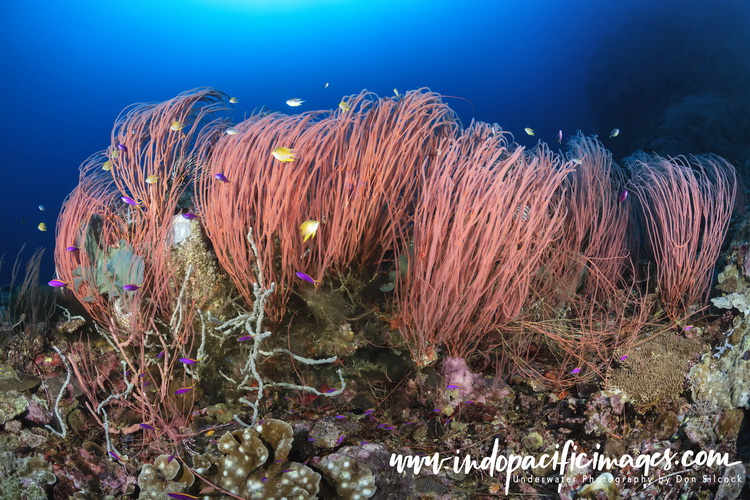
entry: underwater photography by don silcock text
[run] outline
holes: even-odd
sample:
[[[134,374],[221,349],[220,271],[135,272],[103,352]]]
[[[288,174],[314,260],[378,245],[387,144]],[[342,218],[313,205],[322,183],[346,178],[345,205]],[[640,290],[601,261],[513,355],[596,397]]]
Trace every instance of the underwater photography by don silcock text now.
[[[26,1],[0,5],[1,88],[7,98],[0,112],[0,199],[0,500],[189,499],[453,500],[527,499],[750,500],[750,214],[750,2],[743,0],[522,1],[246,0]]]

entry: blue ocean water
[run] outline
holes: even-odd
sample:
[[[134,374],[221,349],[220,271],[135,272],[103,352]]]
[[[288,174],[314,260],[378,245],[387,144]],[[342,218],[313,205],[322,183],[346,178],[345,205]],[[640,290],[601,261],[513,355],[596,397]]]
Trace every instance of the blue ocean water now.
[[[33,0],[1,3],[0,10],[1,95],[0,122],[0,253],[7,255],[0,273],[0,284],[8,282],[10,266],[23,243],[28,256],[38,246],[48,248],[41,273],[44,282],[54,276],[52,254],[56,216],[65,197],[77,183],[77,167],[89,155],[107,146],[113,121],[124,107],[135,102],[162,101],[190,88],[212,86],[239,98],[236,120],[260,106],[284,112],[334,108],[342,97],[367,89],[382,95],[422,87],[464,99],[446,98],[467,125],[472,119],[498,123],[522,144],[531,146],[539,139],[553,144],[560,129],[567,135],[579,130],[600,136],[618,159],[640,148],[666,154],[714,152],[725,156],[742,171],[750,152],[750,44],[750,3],[745,0],[635,0],[624,2],[589,0],[464,1],[268,0],[130,0],[58,2]],[[284,102],[292,96],[307,100],[300,108],[289,108]],[[614,127],[622,131],[616,139],[607,138]],[[526,126],[536,130],[534,138],[523,133]],[[40,221],[48,224],[46,233],[36,229]]]

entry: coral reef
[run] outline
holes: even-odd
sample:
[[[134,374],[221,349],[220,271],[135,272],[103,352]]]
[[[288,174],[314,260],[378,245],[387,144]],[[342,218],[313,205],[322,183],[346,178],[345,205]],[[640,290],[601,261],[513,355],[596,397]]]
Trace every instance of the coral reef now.
[[[605,386],[608,391],[622,393],[626,400],[632,402],[642,412],[673,401],[685,390],[684,381],[691,362],[702,349],[702,341],[695,339],[690,339],[664,334],[649,340],[638,347],[607,374]]]
[[[689,374],[693,399],[710,402],[721,409],[750,408],[750,323],[750,258],[747,241],[750,236],[750,220],[744,220],[738,226],[723,270],[718,275],[717,289],[725,294],[712,299],[713,304],[720,309],[725,309],[731,318],[731,324],[721,329],[721,335],[717,335],[718,343],[713,351],[703,355],[700,361],[691,370]]]
[[[739,343],[732,346],[717,359],[716,355],[711,352],[704,354],[699,363],[692,367],[688,375],[690,380],[693,399],[709,401],[723,409],[744,408],[750,408],[750,354],[750,334],[743,325],[744,332]]]
[[[197,89],[162,103],[135,106],[118,118],[109,147],[87,160],[59,219],[56,292],[87,310],[85,318],[62,308],[65,321],[44,323],[56,336],[52,353],[49,337],[17,373],[0,365],[0,445],[17,453],[0,455],[0,468],[9,493],[26,484],[30,496],[65,498],[236,496],[242,498],[380,499],[431,496],[444,499],[500,497],[508,480],[512,494],[543,497],[557,494],[554,481],[561,481],[560,498],[676,498],[686,494],[736,496],[743,486],[669,484],[656,481],[641,489],[626,482],[642,472],[633,464],[602,472],[586,464],[559,469],[549,462],[527,468],[528,482],[476,468],[491,456],[542,458],[570,442],[578,451],[612,457],[709,450],[734,457],[750,389],[750,340],[744,314],[750,307],[750,260],[740,244],[733,249],[714,304],[728,311],[720,317],[694,315],[706,293],[734,196],[732,167],[711,156],[678,159],[639,155],[623,170],[597,139],[576,135],[562,154],[544,145],[522,149],[497,127],[477,122],[464,129],[439,95],[423,89],[384,99],[365,92],[349,98],[350,112],[282,114],[260,112],[235,125],[224,114],[228,96],[212,89]],[[394,465],[394,456],[447,458],[448,467],[400,473]],[[282,165],[268,151],[281,138],[300,150],[295,163]],[[686,197],[705,217],[695,226],[674,215]],[[726,476],[744,471],[697,464],[690,473]],[[657,268],[642,266],[629,251],[641,242]],[[315,239],[299,234],[299,225],[309,218],[321,219]],[[666,470],[651,470],[649,480],[666,476]]]
[[[155,459],[153,464],[144,464],[138,477],[138,485],[140,489],[139,499],[164,499],[167,493],[184,491],[192,486],[195,481],[195,477],[192,472],[179,461],[170,456],[164,455],[160,455]]]
[[[320,475],[305,465],[288,460],[288,456],[293,440],[293,429],[287,424],[277,419],[267,419],[252,429],[248,428],[226,433],[218,440],[217,447],[222,456],[217,463],[216,484],[227,491],[245,498],[267,498],[274,495],[298,498],[314,498],[319,490]]]
[[[6,422],[15,418],[27,410],[28,403],[27,399],[17,391],[2,391],[0,394],[0,424],[5,424]]]
[[[43,455],[39,454],[26,457],[18,457],[13,451],[0,451],[0,500],[17,500],[23,498],[30,500],[45,500],[49,497],[46,492],[47,486],[54,483],[58,480],[53,473],[51,465],[45,460]]]
[[[337,498],[344,500],[361,500],[368,499],[373,496],[376,490],[375,485],[375,480],[371,470],[357,461],[347,456],[340,456],[328,455],[317,463],[327,481],[335,485]]]

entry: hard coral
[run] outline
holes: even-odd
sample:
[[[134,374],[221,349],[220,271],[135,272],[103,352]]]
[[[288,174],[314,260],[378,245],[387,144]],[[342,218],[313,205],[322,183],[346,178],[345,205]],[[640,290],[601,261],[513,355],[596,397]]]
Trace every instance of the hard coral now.
[[[702,346],[699,340],[666,335],[661,335],[646,342],[636,349],[625,359],[620,362],[620,366],[609,373],[605,386],[608,391],[624,393],[628,400],[634,403],[637,410],[644,412],[659,405],[673,401],[683,392],[685,375],[688,370],[692,357],[701,350]]]
[[[35,456],[23,457],[16,457],[14,452],[0,452],[0,500],[17,500],[24,497],[30,500],[42,500],[48,498],[45,489],[46,485],[55,483],[56,478],[51,469],[51,465],[45,460],[43,455],[39,454]]]
[[[370,498],[375,492],[375,481],[371,470],[362,464],[348,457],[344,456],[337,457],[327,456],[321,460],[320,465],[325,476],[336,486],[337,498],[344,500],[362,500]]]
[[[165,497],[167,493],[174,492],[183,492],[194,483],[195,477],[191,471],[180,462],[172,457],[165,455],[159,455],[153,463],[144,465],[138,478],[138,485],[141,491],[139,497],[143,499],[153,498],[154,499],[161,499]]]
[[[216,463],[218,472],[208,478],[222,488],[244,498],[260,499],[276,497],[281,498],[285,497],[299,499],[315,498],[319,490],[320,475],[303,464],[288,461],[288,454],[291,449],[293,434],[292,427],[282,421],[274,419],[267,419],[254,427],[225,433],[218,441],[218,449],[222,455]]]
[[[366,443],[358,446],[345,446],[327,456],[314,458],[311,463],[316,469],[320,470],[327,484],[336,493],[335,498],[344,500],[374,498],[415,498],[415,477],[412,473],[402,474],[390,464],[391,452],[384,444]]]
[[[228,298],[231,288],[227,279],[221,271],[215,256],[210,250],[200,225],[197,221],[185,219],[180,215],[173,217],[170,262],[174,270],[174,279],[176,283],[181,283],[190,268],[189,286],[186,288],[187,298],[192,300],[197,304],[205,304],[208,310],[219,314],[228,302]]]
[[[750,408],[750,330],[745,316],[741,318],[734,330],[741,330],[743,335],[739,343],[731,349],[727,349],[725,353],[717,359],[711,352],[704,354],[700,361],[690,370],[689,377],[691,385],[693,399],[710,401],[720,409]]]

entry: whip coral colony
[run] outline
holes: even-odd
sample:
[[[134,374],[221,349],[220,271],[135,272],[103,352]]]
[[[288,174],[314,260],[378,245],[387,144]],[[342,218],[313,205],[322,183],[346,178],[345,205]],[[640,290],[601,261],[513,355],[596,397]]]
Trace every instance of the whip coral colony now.
[[[196,401],[232,399],[249,407],[255,425],[269,389],[303,391],[315,397],[340,395],[345,387],[344,372],[337,368],[338,389],[324,389],[277,379],[294,371],[277,368],[281,358],[307,366],[340,363],[338,356],[318,357],[321,341],[308,343],[309,352],[294,353],[271,337],[287,327],[292,296],[327,320],[345,314],[315,302],[335,282],[341,295],[353,296],[343,277],[390,275],[391,282],[381,287],[383,307],[356,314],[387,319],[419,367],[433,363],[443,355],[466,357],[499,349],[516,371],[545,385],[566,388],[600,374],[639,337],[649,311],[640,291],[625,281],[642,272],[629,256],[636,219],[647,229],[645,241],[656,265],[656,280],[665,311],[674,320],[705,298],[736,195],[734,168],[716,155],[666,159],[640,153],[619,167],[595,137],[571,136],[565,155],[540,144],[531,150],[519,146],[496,126],[477,122],[464,129],[441,95],[422,88],[382,99],[366,91],[343,99],[330,112],[312,111],[294,115],[260,112],[235,125],[231,120],[233,98],[213,89],[196,89],[159,104],[142,104],[126,109],[117,120],[108,146],[81,165],[79,183],[66,200],[57,226],[56,279],[48,283],[74,295],[91,316],[121,364],[97,367],[93,347],[70,356],[73,374],[106,432],[112,428],[106,409],[127,408],[138,413],[139,429],[156,433],[160,447],[173,449],[183,443]],[[342,319],[335,330],[353,347],[351,325]],[[238,412],[233,420],[246,426]]]

